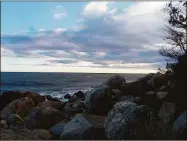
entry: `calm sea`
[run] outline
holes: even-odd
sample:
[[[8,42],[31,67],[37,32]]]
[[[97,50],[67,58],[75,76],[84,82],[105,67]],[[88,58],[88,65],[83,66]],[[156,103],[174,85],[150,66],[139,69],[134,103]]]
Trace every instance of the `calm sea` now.
[[[101,73],[103,74],[93,73],[48,73],[28,72],[1,72],[1,93],[5,91],[12,90],[28,90],[37,92],[41,94],[42,95],[50,95],[54,97],[62,98],[66,93],[72,94],[80,90],[82,91],[86,91],[90,90],[94,87],[98,86],[105,82],[110,77],[114,75],[115,74],[108,74]],[[146,74],[120,74],[125,77],[128,83],[129,82],[134,81],[141,77],[145,75]]]

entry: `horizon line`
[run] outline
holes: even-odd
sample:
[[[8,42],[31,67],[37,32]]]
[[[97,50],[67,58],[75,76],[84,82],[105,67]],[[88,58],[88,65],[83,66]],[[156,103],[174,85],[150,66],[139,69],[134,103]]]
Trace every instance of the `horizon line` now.
[[[115,72],[117,73],[111,72],[52,72],[48,71],[50,72],[44,71],[46,72],[34,71],[30,72],[32,71],[28,72],[30,71],[21,71],[23,72],[19,71],[1,71],[1,73],[86,73],[101,74],[151,74],[149,72],[141,73],[126,72],[122,73],[123,72]]]

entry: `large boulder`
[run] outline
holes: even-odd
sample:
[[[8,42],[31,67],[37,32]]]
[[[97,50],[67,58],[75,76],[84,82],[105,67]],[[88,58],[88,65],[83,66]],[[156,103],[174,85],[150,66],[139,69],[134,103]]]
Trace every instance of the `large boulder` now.
[[[62,131],[60,138],[62,139],[71,140],[69,139],[76,140],[83,140],[88,139],[86,140],[95,139],[104,139],[104,123],[105,117],[93,115],[83,114],[79,114],[75,116],[69,123],[65,125]]]
[[[115,75],[111,77],[110,77],[107,82],[107,86],[108,84],[109,88],[114,89],[121,89],[121,86],[126,83],[126,81],[124,77],[120,75]]]
[[[1,119],[3,119],[9,122],[10,123],[16,122],[15,121],[16,117],[17,118],[23,121],[23,119],[22,118],[28,115],[28,114],[34,106],[34,104],[32,100],[33,99],[31,99],[27,97],[23,97],[25,98],[20,98],[15,100],[10,103],[4,108],[3,109],[1,112]]]
[[[187,111],[184,112],[177,118],[173,124],[173,127],[172,127],[174,135],[174,139],[176,139],[187,140]]]
[[[25,93],[20,91],[6,91],[8,92],[3,92],[0,98],[0,111],[5,107],[11,102],[15,100],[20,98],[25,97]]]
[[[85,102],[87,110],[88,110],[88,112],[95,114],[103,115],[108,113],[110,109],[111,109],[113,105],[112,100],[112,94],[108,92],[108,87],[100,87],[96,88],[89,92],[86,96]]]
[[[104,128],[105,126],[105,132],[108,139],[118,140],[127,139],[145,139],[147,135],[150,135],[152,129],[148,127],[152,126],[150,125],[152,117],[151,114],[152,113],[150,109],[147,106],[143,105],[138,105],[134,103],[127,101],[123,101],[125,102],[118,102],[109,113],[105,121]]]
[[[48,129],[54,125],[55,124],[59,122],[63,119],[62,113],[54,108],[52,107],[35,107],[35,109],[34,107],[28,116],[27,119],[25,123],[25,126],[29,129],[34,129],[39,128],[44,129]]]

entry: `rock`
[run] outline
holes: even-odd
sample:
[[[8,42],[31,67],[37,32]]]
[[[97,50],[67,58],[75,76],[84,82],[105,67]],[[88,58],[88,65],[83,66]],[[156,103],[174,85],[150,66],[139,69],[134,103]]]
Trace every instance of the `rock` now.
[[[67,94],[63,97],[66,99],[70,99],[71,97],[71,95],[69,94]]]
[[[17,99],[25,97],[25,96],[24,92],[16,91],[6,91],[8,92],[3,92],[0,98],[0,111],[5,107],[11,102]]]
[[[44,129],[48,129],[54,125],[55,124],[59,122],[63,119],[62,113],[61,112],[57,110],[52,107],[37,107],[33,108],[28,117],[25,123],[25,126],[29,129],[34,129],[39,128]]]
[[[48,100],[56,102],[62,102],[57,98],[53,98],[52,96],[48,95],[44,96],[42,97],[44,97]]]
[[[77,96],[76,97],[80,98],[84,98],[85,96],[85,94],[81,91],[79,91],[73,95]]]
[[[65,105],[63,112],[65,118],[70,119],[74,116],[79,113],[82,113],[85,109],[85,105],[84,101],[77,101],[73,103],[70,103],[70,102]]]
[[[112,97],[111,93],[108,92],[108,87],[100,87],[96,88],[91,91],[86,95],[85,104],[86,104],[86,108],[88,111],[89,112],[95,114],[103,115],[107,114],[112,107],[113,105]]]
[[[1,129],[1,140],[42,140],[42,138],[38,136],[38,134],[37,130],[33,131],[27,129],[23,127],[20,127],[14,126],[9,129]]]
[[[74,139],[80,140],[89,139],[99,139],[100,136],[100,139],[105,139],[103,138],[104,134],[104,122],[105,118],[100,116],[92,115],[83,114],[79,114],[75,116],[69,123],[65,125],[63,130],[62,131],[60,138],[62,139],[66,139],[71,140],[69,139],[76,140]]]
[[[37,132],[39,137],[44,140],[50,140],[52,137],[53,136],[48,130],[44,129],[36,129],[33,131]]]
[[[88,130],[92,127],[91,126],[87,120],[83,117],[79,115],[78,115],[74,117],[69,123],[65,125],[63,129],[61,134],[60,139],[67,139],[65,140],[70,139],[74,140],[77,139],[91,139],[89,138],[85,138],[84,136],[80,137],[79,136],[80,134],[86,130]]]
[[[111,77],[110,77],[107,82],[107,85],[112,89],[121,89],[121,86],[126,83],[126,81],[124,77],[120,75],[115,75]]]
[[[145,139],[146,136],[149,135],[149,131],[151,134],[152,129],[149,128],[149,126],[151,115],[150,109],[144,105],[138,105],[134,103],[127,101],[123,101],[125,102],[118,102],[118,103],[114,105],[113,109],[111,110],[106,118],[104,126],[105,128],[105,132],[108,139],[118,140],[129,139]]]
[[[177,139],[183,140],[187,140],[187,111],[184,112],[174,121],[172,129],[173,129],[173,132],[175,136],[174,138]]]
[[[168,92],[159,92],[156,94],[158,99],[163,100],[168,96]]]
[[[32,100],[33,99],[31,99],[27,97],[22,97],[24,98],[20,98],[15,100],[10,103],[4,108],[3,109],[1,112],[1,119],[3,119],[9,122],[10,123],[11,123],[15,122],[15,118],[17,118],[21,120],[23,120],[22,118],[26,116],[27,116],[27,115],[34,106],[34,104]]]

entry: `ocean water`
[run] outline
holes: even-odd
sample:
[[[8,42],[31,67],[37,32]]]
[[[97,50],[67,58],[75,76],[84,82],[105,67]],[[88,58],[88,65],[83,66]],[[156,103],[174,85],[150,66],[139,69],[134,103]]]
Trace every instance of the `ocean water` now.
[[[48,73],[28,72],[1,72],[1,95],[4,91],[13,90],[18,90],[23,91],[25,90],[34,91],[42,95],[50,95],[61,99],[64,95],[69,93],[71,95],[78,91],[89,91],[95,87],[96,87],[107,81],[108,78],[114,75],[115,74],[111,74],[105,73],[107,74],[101,73],[103,74],[93,73]],[[132,82],[145,75],[146,74],[122,74],[120,75],[124,76],[127,82]]]

